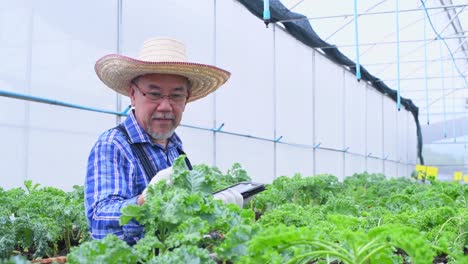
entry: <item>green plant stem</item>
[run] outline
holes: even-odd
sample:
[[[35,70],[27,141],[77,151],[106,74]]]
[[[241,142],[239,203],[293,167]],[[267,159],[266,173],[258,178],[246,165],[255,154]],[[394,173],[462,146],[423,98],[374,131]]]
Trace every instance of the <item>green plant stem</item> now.
[[[378,239],[373,239],[358,250],[357,255],[358,257],[365,253],[365,251],[370,250],[371,248],[379,246],[378,241]]]
[[[71,244],[70,237],[73,235],[69,233],[73,232],[69,229],[71,228],[65,228],[64,233],[65,233],[64,236],[66,248],[67,252],[70,252],[71,246]]]
[[[160,230],[159,235],[159,239],[161,242],[163,246],[163,247],[160,248],[160,254],[162,254],[166,252],[167,248],[165,244],[166,236],[166,232],[167,228],[166,225],[161,225],[159,229]]]
[[[382,245],[376,248],[370,252],[365,256],[361,259],[359,257],[359,261],[356,261],[357,264],[359,264],[363,263],[375,254],[380,251],[384,249],[390,245],[386,244],[383,244],[385,245]]]
[[[322,247],[328,250],[339,252],[342,252],[338,254],[348,255],[347,256],[347,258],[351,259],[352,257],[352,256],[349,251],[348,251],[344,248],[336,244],[327,242],[325,241],[317,240],[319,241],[314,241],[314,244],[317,246]]]
[[[449,256],[456,260],[457,259],[457,255],[454,255],[452,252],[446,251],[443,249],[437,246],[433,245],[430,246],[437,251],[445,253]]]
[[[287,262],[288,264],[292,264],[299,260],[300,259],[308,257],[317,257],[322,256],[324,255],[328,257],[329,255],[337,257],[345,263],[349,264],[353,264],[352,260],[347,257],[346,256],[335,251],[323,250],[318,250],[320,251],[315,251],[297,256]]]
[[[454,241],[455,242],[463,236],[463,235],[468,234],[468,232],[463,232],[457,236]]]
[[[455,219],[460,220],[461,220],[461,217],[459,216],[456,216],[452,217],[448,219],[443,223],[441,227],[437,233],[437,234],[434,239],[435,240],[437,240],[438,237],[444,228],[446,224],[447,224],[451,221]]]
[[[358,250],[357,249],[357,254],[358,256],[362,254],[367,250],[373,246],[375,245],[373,244],[377,242],[377,239],[374,239],[372,240],[367,243],[362,247]]]
[[[306,244],[321,247],[327,250],[327,251],[334,252],[334,254],[342,256],[346,259],[348,260],[352,259],[352,255],[347,251],[343,248],[335,244],[324,241],[318,240],[313,241],[301,239],[301,240],[292,241],[287,247],[290,247],[299,244],[299,245],[304,244]],[[316,252],[318,251],[313,251]]]

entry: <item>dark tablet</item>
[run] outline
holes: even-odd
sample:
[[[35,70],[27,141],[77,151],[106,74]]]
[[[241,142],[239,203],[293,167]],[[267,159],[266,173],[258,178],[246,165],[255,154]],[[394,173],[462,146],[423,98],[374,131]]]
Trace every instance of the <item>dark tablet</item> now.
[[[227,189],[233,189],[237,191],[242,195],[244,199],[248,198],[256,194],[265,190],[265,185],[260,183],[248,182],[240,182],[236,184],[219,191],[214,193],[218,193],[223,191]]]

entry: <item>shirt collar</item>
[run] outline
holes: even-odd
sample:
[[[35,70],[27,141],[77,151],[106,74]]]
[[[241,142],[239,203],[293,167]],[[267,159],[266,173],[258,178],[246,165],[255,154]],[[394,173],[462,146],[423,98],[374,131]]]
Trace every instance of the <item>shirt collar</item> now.
[[[123,124],[128,132],[130,139],[131,143],[150,143],[151,145],[158,146],[162,148],[162,146],[153,142],[150,137],[137,121],[136,117],[132,109]],[[182,149],[182,143],[180,139],[175,132],[169,139],[167,148],[176,147]]]

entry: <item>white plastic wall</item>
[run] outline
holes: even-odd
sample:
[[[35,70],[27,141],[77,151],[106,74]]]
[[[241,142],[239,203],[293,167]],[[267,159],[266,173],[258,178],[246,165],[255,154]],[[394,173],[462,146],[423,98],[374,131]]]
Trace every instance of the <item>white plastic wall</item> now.
[[[344,176],[350,176],[356,173],[366,171],[366,154],[367,143],[366,126],[366,84],[363,82],[358,82],[355,76],[345,70],[344,91],[345,108],[344,117],[345,128],[343,132],[344,134],[344,147],[346,151]]]
[[[336,176],[342,179],[344,176],[344,155],[342,151],[344,150],[344,68],[338,67],[319,53],[315,52],[314,82],[314,129],[315,127],[314,142],[321,148],[316,150],[315,163],[315,174],[321,174],[328,173]]]
[[[35,1],[29,0],[12,1],[0,0],[3,7],[0,11],[0,90],[36,96],[109,111],[121,111],[130,104],[128,98],[118,96],[99,81],[94,72],[94,62],[104,54],[117,53],[135,57],[145,39],[156,36],[174,37],[187,43],[188,54],[191,61],[216,65],[231,71],[232,76],[228,83],[215,93],[188,105],[178,132],[184,142],[186,152],[194,164],[204,163],[217,166],[224,171],[238,161],[256,181],[270,182],[279,176],[296,174],[309,175],[326,173],[335,175],[340,178],[365,171],[388,174],[392,177],[409,175],[416,162],[416,128],[413,116],[404,109],[398,113],[394,102],[364,82],[358,82],[349,71],[293,38],[279,26],[272,24],[268,28],[239,3],[233,0],[220,1],[184,0],[158,1],[97,1],[87,0],[73,3],[56,0]],[[69,189],[75,184],[83,183],[89,151],[100,133],[116,125],[119,118],[113,115],[0,97],[0,133],[2,140],[0,151],[1,188],[9,188],[21,185],[24,180],[31,179],[42,184]]]
[[[372,86],[367,86],[366,90],[367,92],[366,99],[367,103],[366,112],[366,121],[367,151],[367,157],[366,170],[371,173],[383,173],[383,159],[384,155],[383,148],[383,102],[384,100],[383,95],[376,90]]]
[[[312,146],[314,129],[313,122],[313,109],[314,105],[313,94],[313,50],[290,36],[283,30],[275,30],[275,73],[274,77],[275,83],[275,96],[274,100],[275,106],[275,139],[280,138],[286,142],[305,145]],[[276,176],[289,175],[300,173],[303,175],[313,175],[314,163],[313,148],[304,148],[282,144],[277,144],[276,153]],[[289,50],[288,54],[283,50]]]
[[[115,94],[97,81],[93,70],[93,64],[102,54],[115,52],[115,30],[108,30],[114,26],[116,10],[115,2],[104,1],[97,3],[90,1],[66,3],[62,1],[0,1],[3,7],[0,11],[1,23],[0,50],[2,61],[0,68],[1,90],[37,96],[106,109],[115,109]],[[7,98],[0,98],[0,112],[4,113],[0,122],[2,141],[0,168],[3,174],[1,185],[7,187],[20,186],[26,178],[45,184],[69,189],[74,184],[82,184],[89,150],[99,133],[115,124],[115,116],[105,115]],[[86,16],[86,26],[82,25]]]
[[[416,123],[414,122],[414,118],[411,114],[411,113],[407,112],[407,116],[408,136],[408,155],[407,162],[408,164],[407,169],[410,174],[414,169],[415,165],[418,163],[417,156],[417,137],[416,133],[410,133],[410,131],[416,131]]]
[[[398,161],[398,133],[397,110],[397,106],[394,101],[390,100],[384,95],[383,106],[383,144],[384,166],[384,174],[388,177],[397,177],[398,175],[397,171]]]
[[[314,74],[315,84],[314,104],[315,116],[315,141],[323,147],[331,148],[341,150],[344,148],[344,90],[344,70],[342,67],[338,67],[319,53],[316,53],[315,60],[315,65],[316,65]]]
[[[409,155],[408,150],[409,146],[408,145],[408,117],[412,120],[412,115],[406,111],[400,110],[402,111],[397,112],[398,130],[398,158],[399,162],[398,171],[398,176],[406,176],[411,174],[411,172],[414,168],[414,164],[410,170],[408,170],[409,165],[408,167],[407,163]]]

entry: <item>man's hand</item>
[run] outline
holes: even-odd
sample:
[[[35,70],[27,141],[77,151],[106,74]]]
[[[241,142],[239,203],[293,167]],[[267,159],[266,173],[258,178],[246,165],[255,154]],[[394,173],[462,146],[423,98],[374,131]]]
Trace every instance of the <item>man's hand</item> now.
[[[235,204],[242,208],[244,200],[242,196],[238,191],[231,189],[226,189],[226,190],[216,193],[213,195],[214,199],[217,199],[223,201],[223,203],[228,204],[233,203],[231,204]]]
[[[155,184],[160,181],[163,180],[165,180],[166,184],[170,186],[172,185],[172,180],[170,176],[172,175],[173,171],[173,170],[172,166],[158,172],[151,180],[148,184],[148,185],[144,190],[138,199],[138,204],[141,205],[146,201],[146,195],[148,187],[149,186]]]

